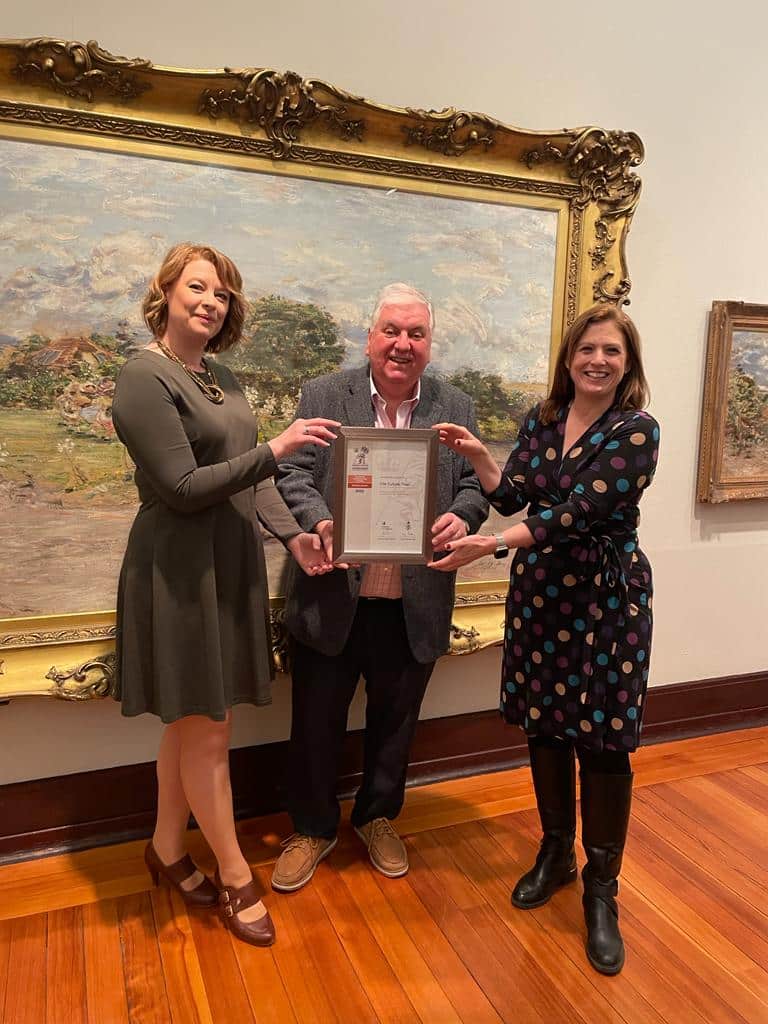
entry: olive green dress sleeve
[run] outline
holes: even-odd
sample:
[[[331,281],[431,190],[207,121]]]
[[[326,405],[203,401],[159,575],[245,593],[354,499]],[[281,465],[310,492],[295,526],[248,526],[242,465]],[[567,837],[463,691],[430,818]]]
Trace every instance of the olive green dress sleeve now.
[[[255,504],[258,517],[264,526],[276,537],[284,543],[303,531],[289,510],[272,480],[260,481],[255,490]]]
[[[112,412],[116,433],[128,450],[138,469],[144,474],[161,501],[178,513],[193,514],[273,476],[278,468],[268,444],[261,444],[229,460],[198,467],[168,383],[143,361],[137,359],[127,362],[121,372]]]

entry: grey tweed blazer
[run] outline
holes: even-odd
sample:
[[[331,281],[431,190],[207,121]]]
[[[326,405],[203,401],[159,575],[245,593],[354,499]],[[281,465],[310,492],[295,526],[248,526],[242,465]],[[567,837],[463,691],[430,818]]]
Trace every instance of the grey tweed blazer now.
[[[355,613],[361,580],[361,570],[337,570],[324,576],[308,577],[292,562],[286,584],[286,626],[293,637],[327,656],[340,653],[348,638]],[[402,597],[409,643],[415,659],[423,663],[434,660],[448,650],[451,615],[454,602],[455,574],[440,573],[420,565],[403,565],[402,570]],[[310,531],[320,519],[333,519],[334,445],[327,448],[306,445],[280,463],[277,485],[283,498],[303,530]],[[370,390],[368,365],[356,369],[319,377],[303,386],[296,417],[328,417],[348,426],[375,426],[375,417]],[[450,511],[464,519],[475,533],[487,517],[489,507],[469,462],[440,445],[436,515]],[[472,400],[463,392],[429,374],[422,377],[420,399],[413,415],[412,428],[427,428],[443,420],[465,425],[474,433],[476,426]]]

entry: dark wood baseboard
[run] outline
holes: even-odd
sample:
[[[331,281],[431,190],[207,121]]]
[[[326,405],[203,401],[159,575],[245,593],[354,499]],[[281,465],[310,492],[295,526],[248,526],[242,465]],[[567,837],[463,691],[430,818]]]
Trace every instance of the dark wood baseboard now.
[[[145,837],[151,834],[156,794],[153,762],[6,785],[0,788],[0,863]],[[644,721],[644,744],[768,724],[768,671],[671,685],[649,690]],[[414,740],[408,778],[411,785],[514,767],[527,762],[527,747],[521,731],[504,725],[496,710],[421,721]],[[284,786],[287,744],[280,742],[234,750],[231,754],[232,783],[237,818],[246,818],[272,813],[285,808]],[[338,783],[339,796],[350,796],[359,784],[362,761],[362,733],[353,731],[347,736]]]

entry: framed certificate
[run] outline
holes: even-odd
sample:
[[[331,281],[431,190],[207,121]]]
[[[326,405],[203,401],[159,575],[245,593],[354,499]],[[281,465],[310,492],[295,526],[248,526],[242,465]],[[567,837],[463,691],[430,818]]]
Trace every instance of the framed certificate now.
[[[361,563],[379,561],[406,563],[425,563],[432,560],[431,526],[434,522],[439,440],[437,431],[429,429],[396,429],[341,427],[335,445],[334,537],[333,542],[335,556],[339,561]]]

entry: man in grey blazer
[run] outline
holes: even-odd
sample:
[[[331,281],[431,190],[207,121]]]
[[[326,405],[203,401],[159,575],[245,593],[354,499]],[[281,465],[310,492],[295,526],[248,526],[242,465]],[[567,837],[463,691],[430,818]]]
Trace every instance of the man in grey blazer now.
[[[290,758],[289,808],[296,831],[276,864],[271,884],[279,891],[292,892],[310,880],[318,863],[335,847],[340,808],[335,791],[339,755],[346,730],[347,712],[361,674],[365,679],[367,696],[363,778],[352,812],[352,825],[367,847],[373,866],[389,877],[399,877],[408,871],[407,851],[391,824],[402,808],[409,751],[426,687],[436,659],[447,651],[455,585],[455,574],[434,572],[425,566],[372,563],[358,567],[340,567],[320,576],[294,573],[287,592],[286,625],[292,639],[293,707]],[[369,365],[308,381],[302,391],[296,417],[324,416],[350,426],[425,428],[447,420],[476,430],[472,401],[464,392],[423,373],[430,359],[433,313],[427,297],[407,285],[393,284],[381,291],[365,347]],[[281,463],[277,487],[303,530],[319,533],[329,561],[333,561],[333,448],[304,447]],[[489,511],[469,462],[440,445],[438,470],[437,517],[432,529],[434,551],[441,552],[449,541],[477,531]]]

